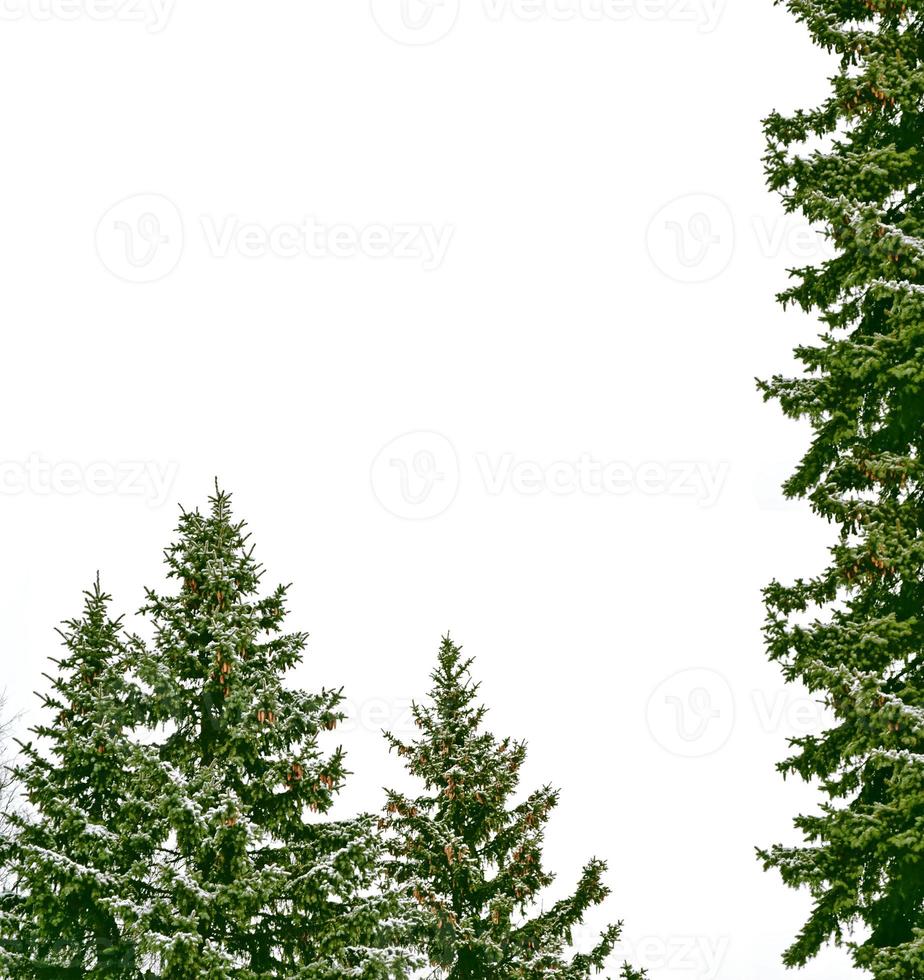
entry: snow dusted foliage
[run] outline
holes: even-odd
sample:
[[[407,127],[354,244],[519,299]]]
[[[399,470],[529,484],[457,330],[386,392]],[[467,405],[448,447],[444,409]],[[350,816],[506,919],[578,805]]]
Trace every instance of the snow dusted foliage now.
[[[603,882],[605,862],[589,860],[573,895],[539,912],[536,906],[541,892],[554,878],[542,865],[543,830],[557,801],[557,792],[546,785],[517,804],[512,803],[527,750],[524,743],[498,739],[481,727],[486,709],[476,704],[478,685],[470,679],[471,662],[447,636],[442,642],[430,692],[431,705],[414,705],[414,719],[421,732],[420,739],[406,744],[388,733],[388,744],[403,758],[410,773],[423,782],[424,792],[415,798],[389,791],[383,825],[389,840],[391,877],[417,904],[413,943],[425,954],[432,968],[426,976],[448,980],[532,980],[536,978],[582,980],[602,970],[620,935],[621,923],[607,928],[589,953],[568,954],[574,929],[581,924],[588,909],[601,903],[610,891]],[[624,965],[620,975],[626,980],[639,980],[644,975]]]
[[[25,798],[25,808],[11,815],[13,846],[4,853],[6,891],[0,897],[0,971],[4,976],[65,978],[137,976],[138,920],[132,912],[157,843],[157,832],[151,833],[152,804],[140,795],[131,775],[141,770],[145,750],[131,742],[132,713],[138,693],[124,677],[136,644],[108,614],[110,599],[97,582],[85,595],[83,617],[67,622],[61,632],[66,654],[58,661],[50,693],[41,698],[49,720],[33,729],[40,742],[24,744],[15,775]]]
[[[324,818],[345,778],[343,753],[321,749],[322,737],[341,721],[339,691],[309,693],[284,686],[284,676],[301,661],[307,636],[283,631],[287,591],[282,585],[262,596],[259,591],[262,573],[241,524],[232,520],[229,495],[216,490],[208,513],[183,512],[176,541],[164,555],[174,591],[163,595],[150,590],[143,611],[156,628],[153,642],[139,659],[138,673],[149,692],[147,724],[165,733],[158,746],[163,783],[156,788],[170,836],[153,872],[151,897],[144,909],[145,951],[165,977],[255,978],[259,977],[380,978],[403,975],[405,956],[390,943],[400,924],[398,905],[389,894],[376,891],[379,849],[370,818],[334,822]]]
[[[241,523],[232,520],[229,495],[217,490],[206,513],[182,512],[176,540],[165,552],[169,591],[149,591],[142,613],[154,629],[151,642],[123,638],[120,625],[105,618],[106,595],[90,594],[85,619],[64,636],[71,656],[62,662],[47,707],[57,714],[37,731],[51,746],[43,755],[29,745],[21,775],[35,815],[17,824],[16,889],[3,896],[4,973],[15,977],[171,978],[175,980],[285,978],[380,980],[407,976],[414,963],[396,941],[408,928],[401,901],[380,880],[380,847],[373,817],[334,821],[326,816],[345,777],[343,752],[321,746],[341,719],[339,691],[308,693],[284,685],[285,675],[301,661],[306,635],[284,632],[287,588],[260,593],[261,572]]]
[[[790,211],[799,212],[825,232],[834,249],[833,258],[792,273],[795,282],[779,299],[818,313],[825,328],[818,343],[795,350],[804,370],[797,378],[777,376],[761,387],[790,417],[808,421],[814,431],[810,446],[785,488],[788,496],[808,498],[814,511],[838,529],[827,568],[791,584],[772,583],[766,590],[768,652],[787,678],[805,685],[830,710],[833,721],[826,731],[792,740],[793,753],[779,768],[818,785],[822,798],[820,812],[796,818],[804,846],[777,846],[760,852],[766,866],[778,869],[787,885],[808,888],[814,901],[810,916],[784,957],[788,966],[804,965],[828,942],[848,945],[857,966],[879,980],[919,980],[924,974],[924,240],[924,6],[920,0],[786,0],[817,44],[838,57],[829,95],[817,108],[767,118],[767,175]]]

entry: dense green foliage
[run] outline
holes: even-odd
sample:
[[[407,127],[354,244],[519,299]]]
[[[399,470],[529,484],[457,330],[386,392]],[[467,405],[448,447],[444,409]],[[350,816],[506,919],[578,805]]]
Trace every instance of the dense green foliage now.
[[[5,857],[8,876],[19,888],[2,896],[0,963],[10,977],[99,978],[137,975],[137,920],[132,911],[139,882],[153,856],[155,843],[145,828],[150,827],[151,806],[133,792],[131,774],[142,771],[144,751],[127,738],[134,696],[124,675],[134,642],[125,636],[120,621],[108,617],[109,596],[97,584],[86,594],[83,617],[67,622],[61,633],[66,651],[43,703],[54,719],[33,729],[48,747],[41,753],[32,742],[25,745],[15,775],[37,820],[17,811],[11,819],[15,845]]]
[[[177,541],[166,552],[168,575],[178,588],[166,597],[150,591],[143,611],[155,625],[155,640],[140,659],[138,673],[150,692],[147,723],[167,735],[159,742],[159,758],[170,779],[161,793],[172,838],[157,868],[156,898],[145,913],[167,976],[241,977],[381,978],[404,975],[405,958],[389,946],[398,908],[388,893],[365,894],[376,883],[378,846],[371,820],[333,821],[311,817],[327,813],[345,777],[342,753],[323,754],[318,738],[341,720],[339,691],[308,693],[286,687],[282,678],[301,661],[306,636],[282,631],[287,588],[281,587],[259,596],[260,571],[241,525],[232,521],[228,496],[217,492],[208,515],[183,513]]]
[[[413,801],[390,792],[385,818],[331,819],[330,810],[347,774],[341,749],[324,752],[321,741],[343,720],[340,691],[308,693],[284,683],[302,658],[307,636],[285,630],[287,587],[261,592],[262,573],[242,524],[232,519],[228,495],[216,490],[207,513],[182,512],[176,539],[165,551],[168,590],[148,590],[141,612],[149,637],[127,632],[98,583],[85,595],[83,614],[61,630],[65,650],[41,698],[44,716],[13,769],[24,803],[11,813],[9,842],[0,834],[0,975],[23,980],[282,980],[389,980],[414,976],[429,961],[430,976],[458,980],[584,980],[603,969],[622,928],[610,925],[587,953],[571,951],[587,912],[608,896],[602,860],[589,861],[573,894],[536,913],[540,893],[554,881],[542,864],[543,832],[558,794],[548,786],[513,804],[526,746],[485,733],[467,661],[447,638],[441,647],[431,708],[414,708],[423,738],[410,746],[389,738],[427,791]],[[623,980],[641,980],[642,974],[623,966]]]
[[[566,955],[575,929],[581,924],[588,909],[602,902],[609,892],[602,879],[607,865],[596,859],[587,863],[574,894],[537,913],[534,908],[542,891],[554,878],[542,865],[543,832],[558,793],[546,785],[515,804],[510,800],[517,788],[526,752],[525,743],[498,739],[481,728],[486,710],[475,703],[479,686],[470,680],[470,659],[463,659],[460,649],[446,637],[441,646],[428,706],[414,705],[414,719],[421,732],[419,739],[408,744],[389,734],[389,744],[404,759],[409,772],[423,783],[424,793],[413,798],[390,791],[384,821],[391,838],[393,879],[415,899],[419,907],[416,941],[433,967],[433,976],[453,980],[552,978],[581,980],[602,969],[618,939],[622,925],[609,926],[589,953]],[[624,966],[624,980],[638,980],[642,975]]]
[[[396,895],[380,885],[379,844],[373,817],[334,821],[325,816],[345,778],[342,752],[322,753],[319,740],[341,720],[339,691],[310,694],[283,685],[284,676],[301,661],[305,635],[283,632],[286,588],[259,595],[261,574],[240,524],[232,521],[228,496],[216,491],[208,514],[183,512],[176,542],[165,552],[169,578],[176,586],[168,595],[149,591],[143,613],[155,630],[151,643],[123,636],[121,624],[106,617],[107,597],[97,589],[88,595],[85,615],[64,633],[67,650],[44,703],[54,717],[35,729],[42,746],[27,745],[18,771],[32,812],[15,820],[16,846],[5,855],[13,883],[0,897],[0,965],[15,977],[169,978],[173,980],[282,978],[382,980],[406,976],[413,962],[393,940],[407,930]]]
[[[828,942],[848,944],[856,964],[880,980],[919,980],[924,972],[924,459],[924,149],[924,5],[918,0],[789,0],[787,7],[805,24],[815,42],[837,57],[829,97],[817,108],[770,116],[766,122],[768,182],[781,193],[788,211],[798,211],[827,231],[836,252],[819,266],[795,270],[793,285],[780,299],[818,313],[825,329],[818,343],[795,351],[805,371],[797,378],[776,377],[763,386],[766,397],[776,399],[789,417],[809,420],[814,432],[810,447],[785,488],[790,496],[808,498],[814,511],[838,529],[827,568],[787,586],[774,581],[766,590],[768,651],[789,680],[798,680],[825,703],[833,718],[825,732],[793,741],[793,754],[779,768],[817,783],[823,796],[821,811],[795,820],[806,844],[760,852],[767,866],[779,869],[787,885],[809,887],[814,900],[811,915],[784,958],[788,965],[803,965]]]

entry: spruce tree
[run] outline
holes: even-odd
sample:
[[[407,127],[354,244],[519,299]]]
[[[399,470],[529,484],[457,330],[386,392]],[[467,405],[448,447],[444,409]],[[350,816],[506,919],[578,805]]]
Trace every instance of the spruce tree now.
[[[559,795],[549,786],[540,788],[518,803],[513,802],[526,752],[525,743],[497,738],[482,728],[486,709],[476,703],[479,685],[471,680],[469,660],[447,636],[441,644],[428,705],[414,705],[413,715],[422,735],[408,744],[386,732],[389,744],[404,760],[408,771],[424,784],[424,793],[413,798],[389,790],[383,824],[391,843],[390,876],[418,903],[413,942],[431,962],[432,977],[450,980],[532,980],[537,977],[582,980],[601,970],[619,938],[622,923],[608,927],[590,952],[568,955],[574,930],[581,925],[587,910],[603,901],[610,891],[603,881],[606,863],[596,859],[589,861],[573,894],[537,912],[542,890],[551,884],[554,876],[542,867],[543,831]],[[643,975],[624,966],[621,975],[626,980],[638,980]]]
[[[11,841],[2,854],[7,888],[0,902],[0,965],[4,976],[46,978],[117,978],[138,976],[136,923],[131,909],[154,849],[145,807],[137,808],[130,789],[142,751],[129,740],[133,695],[124,674],[134,640],[125,636],[121,621],[108,616],[109,597],[97,582],[86,594],[82,617],[67,622],[61,632],[66,653],[56,664],[50,692],[41,696],[44,709],[53,716],[32,729],[40,743],[25,743],[15,774],[27,808],[10,814]]]
[[[819,314],[823,330],[818,342],[795,350],[804,370],[797,378],[775,377],[762,388],[792,418],[808,420],[814,430],[811,445],[784,489],[788,496],[807,498],[815,512],[838,529],[827,567],[790,585],[773,582],[765,591],[767,649],[788,680],[802,682],[832,713],[824,732],[792,740],[793,754],[778,767],[819,786],[821,810],[795,819],[805,845],[760,851],[766,867],[778,869],[788,886],[809,888],[814,901],[811,914],[783,959],[790,967],[805,964],[828,942],[848,945],[856,965],[880,980],[919,980],[924,974],[924,500],[924,120],[924,7],[920,0],[791,0],[786,5],[838,64],[828,95],[820,106],[766,119],[768,183],[782,194],[787,211],[801,213],[825,231],[835,249],[832,257],[816,266],[793,271],[794,283],[779,299]]]
[[[342,719],[340,691],[305,692],[285,685],[285,676],[301,662],[307,636],[283,631],[288,588],[280,586],[261,596],[262,567],[256,562],[243,523],[232,520],[229,496],[216,488],[208,513],[182,512],[176,541],[165,552],[168,577],[176,586],[168,595],[149,590],[142,613],[153,622],[155,637],[137,667],[149,695],[147,724],[155,731],[163,781],[150,792],[159,795],[171,834],[154,869],[151,896],[142,914],[149,938],[146,948],[159,976],[177,979],[303,977],[318,980],[404,976],[409,958],[391,942],[403,924],[395,896],[378,889],[379,849],[373,819],[333,820],[325,817],[347,776],[340,748],[325,754],[320,739]]]

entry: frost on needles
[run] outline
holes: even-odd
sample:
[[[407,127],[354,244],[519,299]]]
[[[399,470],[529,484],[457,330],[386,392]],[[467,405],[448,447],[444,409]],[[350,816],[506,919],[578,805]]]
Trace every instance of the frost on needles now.
[[[140,613],[146,636],[128,632],[98,580],[85,595],[82,614],[61,629],[64,648],[43,698],[43,716],[14,768],[24,805],[11,815],[11,846],[0,834],[0,975],[15,980],[289,980],[394,980],[425,976],[450,980],[582,980],[601,968],[619,933],[609,928],[591,953],[565,958],[564,951],[585,911],[605,898],[602,861],[590,861],[573,897],[532,918],[520,918],[551,878],[540,866],[541,831],[556,795],[546,788],[507,812],[504,801],[515,786],[524,747],[476,732],[482,713],[467,706],[475,690],[464,682],[457,649],[447,642],[441,654],[437,714],[419,711],[426,738],[453,738],[452,765],[424,742],[417,751],[430,762],[440,792],[416,824],[402,823],[391,796],[390,825],[369,814],[335,821],[328,813],[347,776],[343,752],[330,743],[343,716],[340,691],[298,691],[284,682],[303,657],[306,635],[284,630],[288,589],[262,589],[262,573],[242,523],[232,519],[229,495],[216,489],[206,513],[182,511],[175,539],[165,552],[168,588],[148,591]],[[433,903],[448,897],[459,904],[449,932],[434,932]],[[419,837],[401,838],[409,827],[433,828],[440,846],[428,856]],[[387,845],[403,838],[417,843],[397,861]]]
[[[138,921],[132,910],[141,897],[141,883],[161,841],[154,808],[134,776],[146,770],[147,752],[131,738],[140,692],[129,676],[132,658],[138,653],[137,641],[125,633],[120,620],[109,617],[110,596],[103,592],[98,579],[85,595],[82,616],[65,623],[60,632],[65,650],[48,692],[42,698],[47,720],[33,730],[43,744],[42,752],[33,742],[24,743],[14,775],[29,809],[16,809],[11,813],[12,847],[4,853],[4,891],[0,897],[0,974],[11,977],[73,978],[140,976],[137,954]]]
[[[573,894],[542,909],[538,907],[542,892],[555,877],[542,866],[543,831],[559,795],[550,785],[539,788],[517,804],[513,801],[526,753],[526,743],[496,738],[482,726],[486,708],[477,704],[478,686],[470,677],[471,660],[447,636],[440,648],[428,705],[414,705],[413,715],[421,737],[409,743],[387,734],[390,745],[424,787],[419,797],[390,791],[383,820],[391,855],[389,873],[417,903],[417,943],[435,969],[431,976],[453,980],[552,978],[583,980],[603,970],[620,936],[622,923],[609,926],[588,953],[568,953],[574,934],[589,909],[601,903],[610,892],[602,880],[607,864],[594,858],[588,862]],[[627,980],[641,980],[643,975],[624,964],[620,976]]]
[[[150,643],[126,635],[105,611],[110,598],[97,587],[88,594],[83,618],[66,626],[65,651],[44,706],[51,718],[34,730],[43,748],[27,744],[18,773],[31,811],[16,824],[11,886],[0,898],[0,973],[6,976],[64,978],[310,978],[316,980],[405,977],[414,962],[398,941],[406,932],[401,904],[380,879],[379,841],[372,817],[335,821],[325,817],[345,777],[343,754],[321,744],[342,717],[339,691],[311,693],[284,686],[284,676],[301,661],[306,637],[283,631],[287,589],[260,592],[262,572],[240,523],[232,519],[229,495],[216,490],[207,513],[182,512],[176,540],[165,552],[169,592],[148,591],[142,614],[154,628]]]
[[[815,512],[838,529],[827,567],[791,584],[772,583],[766,590],[768,652],[788,680],[800,682],[828,708],[832,719],[827,731],[792,740],[792,755],[779,767],[820,787],[820,811],[796,818],[802,846],[776,846],[760,852],[766,867],[778,869],[787,885],[808,888],[813,900],[812,912],[784,957],[789,966],[805,965],[828,941],[848,946],[856,966],[879,980],[920,980],[924,973],[924,449],[924,25],[922,0],[789,0],[787,6],[838,63],[828,96],[819,107],[767,118],[767,176],[790,212],[799,212],[826,232],[836,254],[821,264],[793,271],[794,284],[779,299],[818,313],[825,329],[817,343],[795,350],[804,370],[800,377],[776,377],[761,387],[790,417],[808,420],[813,430],[811,445],[784,489],[789,496],[807,498]]]

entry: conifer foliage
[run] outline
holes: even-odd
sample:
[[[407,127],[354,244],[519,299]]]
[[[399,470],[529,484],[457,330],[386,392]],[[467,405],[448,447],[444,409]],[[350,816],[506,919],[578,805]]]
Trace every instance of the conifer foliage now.
[[[150,692],[148,724],[166,732],[158,751],[167,780],[162,790],[172,841],[157,869],[154,896],[145,916],[167,977],[310,977],[318,980],[402,976],[406,958],[390,946],[389,930],[397,926],[397,907],[387,893],[366,894],[376,882],[378,846],[370,818],[334,822],[323,818],[346,778],[342,752],[323,753],[319,738],[342,719],[340,691],[308,693],[283,685],[284,676],[301,661],[307,636],[283,631],[287,592],[284,586],[260,596],[261,569],[240,523],[232,520],[229,495],[216,490],[208,515],[187,511],[181,518],[177,540],[165,553],[168,575],[177,588],[166,596],[150,590],[144,612],[155,625],[155,640],[139,664],[139,674]]]
[[[783,195],[785,205],[826,230],[836,252],[819,266],[794,271],[795,284],[779,298],[819,314],[825,329],[817,344],[796,349],[805,372],[797,378],[776,377],[762,387],[793,418],[808,419],[814,430],[811,446],[785,487],[788,496],[808,498],[814,511],[838,528],[827,569],[789,585],[774,582],[766,590],[768,652],[790,680],[802,682],[828,706],[834,719],[824,733],[793,740],[793,754],[779,769],[819,784],[823,799],[820,812],[796,819],[805,846],[772,848],[760,854],[793,887],[808,886],[814,899],[813,911],[784,958],[787,965],[803,965],[829,941],[848,944],[856,964],[878,980],[910,980],[924,976],[924,459],[924,3],[916,0],[791,0],[786,4],[819,45],[839,59],[830,94],[818,108],[770,116],[766,122],[768,182]]]
[[[108,617],[109,597],[96,588],[88,594],[84,616],[63,633],[67,650],[43,704],[52,716],[35,730],[42,744],[26,746],[18,772],[31,812],[15,819],[13,848],[2,853],[13,883],[0,894],[0,976],[111,980],[259,980],[269,978],[384,980],[407,976],[415,961],[392,940],[407,930],[399,900],[389,888],[380,886],[380,849],[374,817],[334,820],[327,815],[346,775],[341,750],[323,751],[321,741],[342,719],[340,691],[307,693],[284,683],[287,674],[301,662],[306,635],[284,632],[287,588],[260,593],[261,570],[241,524],[232,520],[229,496],[217,489],[207,513],[183,512],[176,541],[165,552],[170,592],[148,591],[143,613],[154,630],[150,642],[125,636],[120,621]]]
[[[554,879],[542,864],[543,833],[558,792],[547,786],[514,803],[526,745],[486,733],[468,661],[447,637],[441,646],[430,707],[414,707],[422,738],[409,746],[389,737],[425,790],[414,800],[390,792],[385,816],[332,819],[330,811],[347,775],[343,752],[324,743],[343,718],[341,691],[306,692],[286,682],[305,652],[306,634],[286,631],[288,587],[262,590],[262,573],[243,523],[232,518],[229,495],[217,489],[206,512],[182,512],[176,538],[165,552],[168,588],[148,591],[142,610],[147,636],[127,632],[98,581],[85,595],[83,614],[61,630],[66,655],[57,660],[34,739],[23,746],[14,772],[25,804],[10,817],[11,840],[0,839],[0,975],[22,980],[289,980],[406,980],[429,961],[432,976],[449,980],[584,980],[604,969],[622,925],[609,926],[588,952],[571,952],[587,913],[608,896],[603,861],[589,861],[572,895],[541,908],[541,893]],[[641,980],[642,974],[623,966],[623,980]]]
[[[14,810],[11,819],[14,847],[5,853],[6,879],[16,884],[16,892],[6,891],[0,911],[0,967],[10,977],[98,978],[136,975],[136,924],[130,905],[153,852],[153,840],[145,831],[146,806],[133,799],[128,774],[139,771],[141,750],[128,739],[132,694],[124,675],[133,641],[125,636],[120,620],[109,617],[110,596],[102,591],[98,581],[85,595],[84,615],[66,623],[61,633],[66,653],[57,663],[50,692],[41,699],[52,718],[33,730],[45,746],[41,751],[32,741],[22,747],[22,761],[14,772],[35,818]]]
[[[486,709],[476,703],[479,687],[470,677],[471,662],[448,637],[443,640],[432,680],[431,705],[414,705],[414,719],[421,732],[419,739],[408,744],[387,733],[388,744],[404,759],[408,771],[423,783],[424,793],[413,798],[389,791],[383,822],[390,838],[390,872],[396,883],[414,897],[418,907],[415,941],[432,965],[432,976],[449,980],[525,980],[548,978],[582,980],[601,970],[619,938],[621,923],[607,928],[589,953],[567,955],[572,938],[588,910],[602,902],[610,891],[603,882],[606,863],[595,859],[587,863],[574,894],[536,912],[541,891],[554,880],[542,863],[543,833],[558,794],[550,786],[541,787],[516,805],[512,802],[526,754],[526,744],[506,739],[499,741],[482,727]],[[626,980],[638,980],[642,975],[625,966],[621,975]]]

